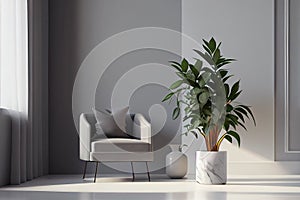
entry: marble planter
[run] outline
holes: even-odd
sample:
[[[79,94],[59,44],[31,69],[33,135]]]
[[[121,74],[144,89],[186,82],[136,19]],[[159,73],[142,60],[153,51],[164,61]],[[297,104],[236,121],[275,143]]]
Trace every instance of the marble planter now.
[[[227,152],[225,151],[216,152],[202,151],[197,151],[196,154],[196,181],[201,184],[226,184],[227,178]]]
[[[187,171],[187,157],[184,153],[177,151],[173,151],[166,156],[166,171],[167,175],[171,178],[182,178],[186,175]]]

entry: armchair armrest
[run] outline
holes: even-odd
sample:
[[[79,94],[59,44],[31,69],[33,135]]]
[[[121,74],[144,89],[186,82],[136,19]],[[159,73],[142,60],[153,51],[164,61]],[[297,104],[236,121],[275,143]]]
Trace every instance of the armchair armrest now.
[[[135,114],[133,126],[133,132],[135,136],[139,136],[140,140],[146,142],[150,144],[152,144],[151,124],[146,120],[142,114],[136,113],[138,114]]]
[[[80,154],[80,159],[88,161],[90,158],[91,145],[91,141],[93,133],[92,132],[94,124],[91,124],[87,118],[89,114],[83,113],[80,115],[79,124],[79,134],[80,150],[79,148]]]

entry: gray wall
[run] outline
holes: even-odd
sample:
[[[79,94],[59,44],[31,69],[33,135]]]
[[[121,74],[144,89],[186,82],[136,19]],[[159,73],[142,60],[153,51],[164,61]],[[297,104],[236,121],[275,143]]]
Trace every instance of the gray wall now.
[[[78,137],[76,129],[74,125],[72,114],[72,94],[73,86],[76,74],[82,62],[92,49],[101,42],[113,35],[126,30],[139,27],[162,27],[171,29],[181,31],[181,0],[175,0],[96,0],[53,0],[49,2],[49,19],[50,23],[49,28],[49,174],[68,173],[81,173],[83,164],[78,157]],[[167,64],[167,60],[179,60],[178,56],[172,53],[153,49],[145,49],[129,53],[117,59],[107,68],[105,76],[99,82],[97,89],[95,100],[96,107],[100,109],[107,108],[111,108],[110,100],[112,93],[112,87],[121,76],[133,67],[143,64],[151,62],[162,64]],[[166,93],[166,88],[156,84],[152,84],[142,86],[136,90],[130,99],[129,104],[131,108],[131,112],[142,112],[150,121],[151,115],[149,108],[154,104],[160,104],[161,97]],[[175,136],[179,122],[173,122],[176,126],[163,127],[161,131],[161,135],[163,139],[157,142],[157,149],[166,144],[172,140]],[[101,166],[101,172],[111,173],[114,171],[104,166]],[[181,40],[171,41],[181,48]],[[165,106],[167,115],[170,115],[171,107]],[[164,155],[159,156],[159,162],[164,163]],[[162,126],[157,119],[157,126]],[[152,110],[159,112],[157,107]],[[153,117],[158,115],[154,112]],[[159,75],[164,77],[164,73]],[[152,99],[148,97],[152,95]]]
[[[1,160],[0,165],[0,186],[6,185],[10,183],[10,177],[11,157],[11,136],[12,132],[11,128],[12,124],[10,116],[8,112],[9,111],[3,110],[5,109],[0,109],[0,156]]]
[[[150,74],[149,70],[154,71],[155,62],[156,63],[168,65],[168,60],[180,60],[181,58],[169,52],[155,49],[142,49],[130,52],[120,57],[107,68],[99,81],[95,97],[95,107],[100,110],[109,109],[114,109],[114,107],[120,107],[125,106],[129,101],[130,113],[142,113],[148,121],[151,121],[153,136],[155,150],[163,148],[171,142],[180,127],[180,123],[179,119],[175,120],[172,120],[172,113],[175,106],[175,101],[170,104],[161,102],[164,96],[169,93],[167,88],[162,85],[160,81],[155,78],[150,78],[149,83],[138,83],[138,79],[145,79],[146,76],[160,76],[164,79],[172,79],[173,71],[168,74],[160,71]],[[155,109],[153,106],[158,104],[162,105],[165,110],[159,109],[153,113],[156,116],[151,116],[151,109]],[[123,81],[120,89],[114,88],[119,80],[123,78],[127,75],[127,81]],[[113,91],[118,93],[117,102],[113,106]],[[137,88],[131,91],[130,87],[125,86],[134,84],[131,82],[136,82]],[[146,65],[145,64],[149,65],[140,68],[140,70],[134,70],[134,67]],[[127,100],[126,97],[129,92],[133,93]],[[166,122],[163,124],[159,124],[159,122]],[[163,116],[165,111],[167,116]],[[179,43],[181,41],[174,41]]]

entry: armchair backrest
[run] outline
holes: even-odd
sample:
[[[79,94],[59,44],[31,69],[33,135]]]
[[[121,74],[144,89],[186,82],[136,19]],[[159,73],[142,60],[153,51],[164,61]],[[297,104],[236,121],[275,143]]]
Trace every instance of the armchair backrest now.
[[[146,120],[142,114],[137,113],[134,118],[133,128],[133,132],[134,136],[140,139],[145,142],[149,143],[150,145],[152,142],[151,125],[147,120]]]
[[[96,129],[95,125],[97,122],[93,113],[83,113],[80,115],[79,126],[80,150],[80,159],[85,160],[89,160],[89,158],[91,150],[91,143],[96,133]],[[133,132],[128,134],[132,135],[138,139],[139,139],[150,144],[152,143],[151,132],[151,126],[149,122],[144,118],[142,114],[135,114],[133,121],[129,124],[127,120],[128,125],[133,127],[128,128]]]
[[[85,118],[90,125],[91,125],[91,130],[92,136],[91,134],[92,138],[95,133],[96,135],[96,129],[95,125],[97,122],[95,117],[93,113],[86,113],[84,114]]]

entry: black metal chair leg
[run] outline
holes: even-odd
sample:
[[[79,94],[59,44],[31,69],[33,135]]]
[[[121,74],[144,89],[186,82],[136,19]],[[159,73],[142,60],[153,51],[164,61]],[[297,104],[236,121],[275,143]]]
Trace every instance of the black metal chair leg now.
[[[134,169],[133,166],[133,162],[131,162],[132,174],[132,181],[136,180],[135,179]]]
[[[146,165],[148,178],[149,183],[151,180],[150,181],[150,176],[149,169],[147,161],[146,160]]]
[[[87,162],[89,161],[85,161],[84,169],[83,178],[84,180],[86,175]]]
[[[94,184],[96,181],[97,174],[98,166],[99,162],[97,160],[96,164],[96,168],[94,178]]]

